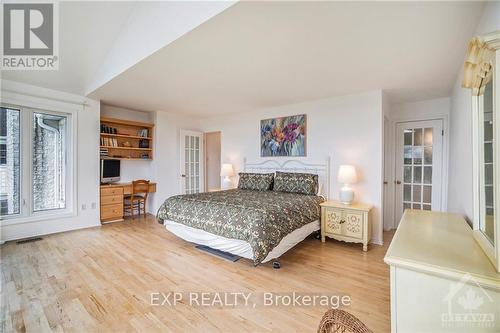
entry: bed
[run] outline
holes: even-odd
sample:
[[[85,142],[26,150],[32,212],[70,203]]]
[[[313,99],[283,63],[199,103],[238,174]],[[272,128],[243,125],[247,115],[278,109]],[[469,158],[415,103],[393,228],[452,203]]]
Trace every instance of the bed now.
[[[272,190],[239,189],[174,196],[167,199],[160,208],[157,215],[158,222],[164,224],[167,230],[187,241],[206,246],[252,260],[257,265],[278,258],[312,233],[320,229],[320,204],[329,195],[329,159],[325,163],[309,164],[296,160],[291,160],[280,163],[275,160],[269,160],[258,163],[248,163],[244,160],[244,172],[256,174],[284,173],[297,175],[307,173],[317,175],[319,189],[314,193],[297,193]]]

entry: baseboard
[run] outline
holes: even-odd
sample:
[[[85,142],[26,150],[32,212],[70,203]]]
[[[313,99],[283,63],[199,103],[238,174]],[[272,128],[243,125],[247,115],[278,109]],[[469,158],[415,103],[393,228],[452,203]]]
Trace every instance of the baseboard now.
[[[91,224],[74,224],[74,221],[53,221],[47,220],[39,223],[45,226],[39,225],[34,227],[33,223],[27,224],[16,224],[4,226],[1,227],[1,233],[4,238],[0,240],[0,244],[7,242],[31,237],[44,236],[64,232],[95,227],[100,227],[101,225],[100,221],[98,220]],[[25,227],[29,225],[29,229]]]

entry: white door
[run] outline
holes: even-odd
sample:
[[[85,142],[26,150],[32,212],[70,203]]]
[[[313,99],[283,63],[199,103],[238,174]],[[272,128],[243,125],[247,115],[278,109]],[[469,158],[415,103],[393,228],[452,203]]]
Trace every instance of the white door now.
[[[181,156],[180,160],[181,180],[181,193],[185,194],[189,194],[203,192],[204,183],[203,178],[203,133],[199,132],[185,130],[181,130],[180,145]]]
[[[392,172],[393,168],[391,163],[392,159],[391,145],[392,141],[391,136],[391,130],[390,123],[387,117],[384,117],[384,137],[383,160],[384,158],[383,167],[384,178],[383,183],[383,224],[384,230],[389,230],[393,228],[394,200],[394,196],[393,187],[389,184],[389,180],[392,179]]]
[[[395,177],[396,189],[396,199],[395,212],[396,224],[398,224],[405,209],[415,209],[440,211],[442,202],[443,144],[443,125],[442,120],[429,120],[427,121],[419,121],[400,123],[397,124],[396,133],[396,154],[395,158],[396,164]]]

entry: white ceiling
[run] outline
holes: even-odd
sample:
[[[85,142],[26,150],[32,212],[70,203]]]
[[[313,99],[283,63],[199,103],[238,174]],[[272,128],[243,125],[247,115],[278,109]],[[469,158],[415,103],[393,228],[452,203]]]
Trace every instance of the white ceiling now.
[[[206,115],[248,111],[263,107],[275,106],[338,95],[348,94],[380,88],[386,90],[392,102],[397,103],[449,96],[463,59],[466,45],[478,22],[484,4],[467,2],[240,2],[233,6],[121,74],[95,91],[91,95],[114,105],[146,110],[161,110],[202,116]]]
[[[60,62],[58,71],[2,71],[2,78],[72,93],[83,95],[87,84],[91,81],[104,58],[126,22],[135,5],[133,2],[68,2],[60,1],[59,6],[59,56]]]
[[[248,111],[260,108],[384,88],[393,103],[398,103],[445,96],[449,96],[463,59],[466,44],[478,22],[484,3],[474,2],[239,2],[136,64],[93,91],[90,96],[114,105],[141,110],[158,110],[204,116],[214,114]],[[61,4],[60,72],[3,72],[4,78],[74,93],[82,94],[94,79],[97,70],[136,6],[133,2],[108,2],[70,3],[80,9],[67,10],[68,3]]]

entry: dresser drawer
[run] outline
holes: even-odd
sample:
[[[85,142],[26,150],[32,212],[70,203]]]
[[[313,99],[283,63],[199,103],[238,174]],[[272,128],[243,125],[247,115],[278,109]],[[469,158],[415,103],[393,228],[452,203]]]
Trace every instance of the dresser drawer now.
[[[101,196],[100,201],[101,199],[101,205],[120,204],[123,202],[123,195],[108,195],[104,196]]]
[[[123,195],[123,189],[124,188],[120,187],[115,188],[111,187],[109,188],[101,188],[100,191],[101,197],[103,196],[122,195]]]
[[[119,204],[106,205],[102,205],[101,208],[101,219],[122,218],[123,214],[123,203],[119,203]]]

